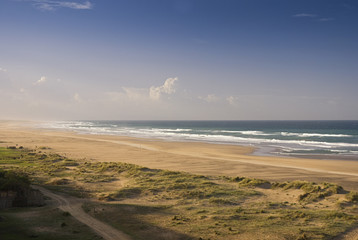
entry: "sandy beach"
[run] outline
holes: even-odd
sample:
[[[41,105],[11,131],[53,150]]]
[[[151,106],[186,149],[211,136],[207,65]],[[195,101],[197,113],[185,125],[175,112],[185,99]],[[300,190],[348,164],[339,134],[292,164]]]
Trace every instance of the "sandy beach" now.
[[[309,159],[251,155],[254,149],[250,147],[192,142],[168,142],[163,140],[101,135],[83,135],[70,132],[52,131],[32,128],[30,123],[26,122],[1,121],[0,126],[0,146],[11,146],[16,144],[29,148],[48,147],[47,151],[58,153],[76,159],[86,159],[86,161],[107,161],[132,163],[147,167],[180,171],[206,175],[244,176],[258,178],[273,181],[298,180],[307,180],[317,182],[330,182],[339,184],[349,190],[358,190],[358,161],[350,160],[341,160]]]

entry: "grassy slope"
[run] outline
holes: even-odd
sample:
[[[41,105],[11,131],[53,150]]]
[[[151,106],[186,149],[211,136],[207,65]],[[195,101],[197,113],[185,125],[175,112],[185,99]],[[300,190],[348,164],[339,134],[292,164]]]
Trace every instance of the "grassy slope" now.
[[[0,148],[0,164],[3,168],[26,172],[36,184],[47,184],[49,188],[78,196],[97,198],[104,201],[88,203],[83,207],[88,213],[128,233],[138,239],[238,239],[311,239],[329,239],[357,225],[358,220],[357,193],[345,191],[337,185],[328,183],[316,184],[308,182],[297,181],[286,183],[270,183],[266,181],[239,177],[235,178],[202,176],[179,172],[151,169],[129,164],[76,161],[51,153],[44,148],[33,151],[22,149],[8,149]],[[0,211],[0,216],[6,213]],[[16,214],[10,215],[16,218]]]
[[[36,239],[43,240],[47,239],[60,240],[81,239],[90,240],[101,239],[86,226],[79,222],[67,213],[63,212],[60,210],[49,205],[50,206],[27,208],[13,208],[0,210],[0,233],[1,239],[13,240],[28,239]],[[6,169],[8,170],[12,170],[20,175],[16,175],[21,177],[25,174],[29,174],[36,175],[36,171],[42,162],[42,155],[39,155],[31,151],[23,149],[10,149],[0,148],[0,170]],[[20,179],[15,179],[16,174],[7,174],[12,176],[9,178],[5,175],[4,181],[0,181],[0,185],[0,189],[7,189],[9,185],[12,186],[25,185]],[[35,178],[40,182],[44,178]],[[6,182],[6,186],[1,185]],[[29,187],[26,182],[25,187]]]
[[[81,239],[88,240],[103,239],[92,232],[91,229],[79,222],[67,213],[63,212],[57,208],[45,207],[39,207],[37,208],[18,208],[8,209],[0,211],[0,215],[2,219],[0,222],[0,233],[1,239],[12,240],[33,239],[46,240],[50,239],[57,240],[70,240]]]

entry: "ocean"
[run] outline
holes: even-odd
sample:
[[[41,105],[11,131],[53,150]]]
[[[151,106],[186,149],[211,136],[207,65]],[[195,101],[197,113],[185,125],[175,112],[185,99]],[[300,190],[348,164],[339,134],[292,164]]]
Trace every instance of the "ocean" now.
[[[358,160],[358,121],[57,121],[42,123],[38,127],[42,128],[74,131],[81,134],[90,134],[109,135],[128,136],[146,138],[155,138],[170,141],[195,141],[222,144],[232,144],[256,147],[255,155],[273,155],[302,157],[319,158],[337,158]]]

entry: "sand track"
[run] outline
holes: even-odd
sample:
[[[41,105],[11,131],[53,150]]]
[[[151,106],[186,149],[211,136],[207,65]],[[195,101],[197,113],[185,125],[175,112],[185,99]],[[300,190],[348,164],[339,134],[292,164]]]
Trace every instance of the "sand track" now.
[[[353,228],[347,232],[340,235],[333,239],[336,240],[358,240],[358,227],[355,227]]]
[[[108,240],[130,240],[130,237],[124,233],[96,219],[84,212],[81,206],[82,206],[83,200],[78,198],[60,195],[54,193],[42,187],[38,186],[32,186],[33,188],[41,191],[44,195],[49,197],[57,202],[58,208],[64,211],[68,212],[75,218],[79,221],[88,226],[105,239]]]

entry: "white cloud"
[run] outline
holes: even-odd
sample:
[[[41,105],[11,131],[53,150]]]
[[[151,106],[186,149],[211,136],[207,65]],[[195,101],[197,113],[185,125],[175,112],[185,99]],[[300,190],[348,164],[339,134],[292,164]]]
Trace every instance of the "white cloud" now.
[[[76,103],[81,103],[83,101],[79,94],[77,93],[75,93],[73,97],[74,101],[78,102]]]
[[[93,6],[91,2],[87,1],[83,3],[67,2],[58,2],[58,4],[62,7],[66,7],[74,9],[92,9]]]
[[[19,93],[25,93],[26,91],[26,89],[22,88],[21,87],[19,91],[21,92]]]
[[[34,83],[34,85],[39,85],[45,83],[47,80],[48,79],[44,76],[41,77],[41,78]]]
[[[299,13],[301,14],[296,14],[292,16],[295,17],[303,17],[314,18],[318,16],[315,14]]]
[[[176,90],[174,86],[175,82],[179,79],[177,77],[175,78],[170,78],[166,79],[166,80],[162,86],[156,87],[154,86],[150,87],[149,91],[149,95],[151,99],[155,100],[159,100],[160,99],[162,94],[166,94],[171,95],[169,94],[175,93]]]
[[[238,104],[238,98],[233,96],[230,96],[226,98],[227,102],[231,105],[233,106],[237,106]]]
[[[82,3],[71,1],[64,1],[46,0],[30,0],[36,8],[38,8],[42,10],[54,10],[60,8],[67,8],[81,10],[86,10],[91,9],[93,8],[93,4],[91,2],[87,1],[82,2]]]
[[[199,99],[209,103],[212,103],[217,102],[221,99],[214,94],[210,94],[204,97],[200,96],[198,97]]]
[[[291,17],[302,18],[311,18],[317,20],[315,21],[323,22],[332,21],[335,19],[333,18],[324,18],[317,16],[319,15],[314,14],[300,13],[301,14],[296,14]]]
[[[0,72],[7,72],[7,69],[1,68],[0,67]]]

